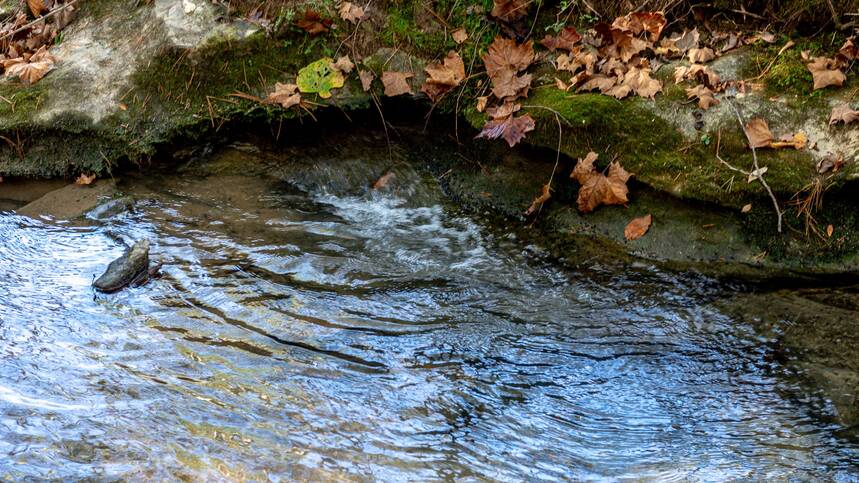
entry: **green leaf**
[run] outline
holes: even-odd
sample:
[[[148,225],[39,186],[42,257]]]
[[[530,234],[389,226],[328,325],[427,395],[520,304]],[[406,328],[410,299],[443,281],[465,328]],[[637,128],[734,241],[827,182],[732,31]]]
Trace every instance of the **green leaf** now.
[[[299,70],[296,83],[300,92],[305,93],[316,93],[322,98],[326,99],[331,97],[331,89],[339,88],[344,85],[344,78],[342,73],[332,67],[333,59],[326,57],[316,61]]]

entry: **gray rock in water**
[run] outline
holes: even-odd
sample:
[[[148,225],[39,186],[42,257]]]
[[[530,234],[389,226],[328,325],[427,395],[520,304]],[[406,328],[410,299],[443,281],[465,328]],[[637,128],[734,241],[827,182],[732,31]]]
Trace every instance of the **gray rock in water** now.
[[[94,220],[105,220],[114,216],[130,211],[133,207],[134,203],[134,199],[129,196],[124,196],[122,197],[108,200],[89,211],[86,215],[87,218]]]
[[[149,267],[149,252],[150,246],[149,241],[144,239],[137,242],[121,256],[109,264],[106,270],[98,279],[93,282],[93,287],[102,292],[108,293],[117,291],[129,285],[143,273],[148,271]]]

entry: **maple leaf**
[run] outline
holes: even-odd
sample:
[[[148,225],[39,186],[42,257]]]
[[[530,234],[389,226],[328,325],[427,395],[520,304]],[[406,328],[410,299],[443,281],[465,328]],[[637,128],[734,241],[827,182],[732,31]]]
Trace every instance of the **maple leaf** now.
[[[285,108],[289,108],[300,103],[301,99],[300,93],[297,92],[298,86],[294,84],[288,84],[276,83],[274,92],[268,95],[264,102],[270,104],[278,104]]]
[[[482,58],[493,87],[492,91],[495,96],[500,99],[507,97],[517,97],[522,94],[526,94],[532,78],[530,74],[519,76],[518,72],[525,69],[533,62],[535,54],[531,40],[518,46],[514,40],[496,37]]]
[[[541,186],[541,194],[535,198],[525,212],[526,217],[527,216],[532,214],[539,210],[543,205],[546,202],[551,198],[551,187],[548,183]]]
[[[505,22],[512,22],[526,16],[528,6],[532,3],[531,0],[493,0],[493,8],[491,12],[491,16],[499,19]]]
[[[715,54],[713,50],[708,47],[703,48],[693,48],[688,51],[688,56],[691,63],[705,63],[710,61],[715,58]]]
[[[687,79],[692,79],[701,82],[708,87],[712,89],[716,87],[720,82],[720,77],[710,67],[699,64],[694,64],[690,66],[679,66],[675,68],[674,76],[676,85]]]
[[[459,84],[465,77],[465,71],[464,64],[458,53],[450,51],[445,58],[442,63],[430,64],[424,69],[428,75],[424,84],[421,89],[424,92],[435,102],[440,96]]]
[[[593,74],[595,66],[599,60],[598,56],[595,53],[588,50],[577,49],[569,54],[562,54],[557,57],[556,61],[558,70],[566,70],[575,73],[579,70],[577,69],[584,67],[584,71],[589,74]]]
[[[774,139],[766,121],[761,118],[754,118],[749,121],[745,127],[746,134],[751,147],[756,148],[761,148],[768,147]]]
[[[591,212],[597,207],[603,204],[610,205],[627,204],[628,189],[626,183],[630,176],[619,163],[615,162],[610,163],[608,176],[604,175],[596,170],[594,163],[599,156],[595,153],[590,151],[584,159],[579,159],[570,177],[577,180],[581,185],[577,201],[578,210],[584,213]]]
[[[328,26],[332,23],[330,19],[323,19],[317,10],[307,9],[300,18],[295,21],[295,25],[297,26],[312,36],[315,36],[328,31]]]
[[[581,92],[590,91],[596,89],[600,90],[601,93],[606,93],[614,87],[618,83],[618,79],[615,77],[610,77],[603,75],[595,75],[579,87],[577,91]]]
[[[349,73],[353,70],[355,66],[350,60],[348,56],[343,56],[339,58],[332,65],[333,68],[345,74]]]
[[[650,78],[650,68],[644,68],[632,67],[624,76],[622,84],[641,97],[650,98],[654,98],[656,94],[662,90],[662,81]]]
[[[455,30],[450,35],[457,44],[461,44],[468,39],[468,34],[464,28],[460,28]]]
[[[353,4],[349,2],[343,1],[338,9],[339,16],[345,21],[348,21],[352,23],[356,23],[363,18],[365,12],[361,7]]]
[[[34,17],[40,17],[42,13],[48,10],[43,0],[27,0],[26,2],[30,10]]]
[[[535,123],[532,117],[528,114],[514,118],[513,114],[521,108],[520,104],[507,101],[503,105],[493,108],[486,109],[491,118],[484,126],[476,138],[494,139],[503,138],[511,148],[519,143],[524,137],[526,133],[535,128]]]
[[[370,90],[372,82],[375,77],[371,71],[367,70],[359,70],[358,74],[362,85],[362,87],[365,92]]]
[[[848,103],[841,103],[833,108],[830,116],[829,125],[833,125],[842,122],[845,124],[849,124],[859,119],[859,111],[851,109]]]
[[[641,217],[635,218],[629,222],[624,231],[625,238],[630,241],[640,238],[648,231],[652,223],[652,215],[650,214]]]
[[[703,85],[696,85],[698,86],[686,89],[687,99],[698,99],[698,107],[706,111],[711,106],[719,104],[719,100],[715,99],[713,91]]]
[[[845,74],[840,70],[836,60],[823,57],[813,57],[807,67],[813,76],[814,86],[814,90],[821,89],[830,86],[842,86],[846,79]]]
[[[581,34],[580,36],[574,27],[566,27],[561,30],[557,37],[553,37],[547,34],[539,43],[551,51],[555,51],[557,49],[571,51],[575,48],[575,44],[581,40]]]
[[[644,32],[648,33],[651,42],[655,42],[659,37],[663,29],[666,25],[667,21],[663,13],[659,12],[635,12],[622,17],[616,18],[612,24],[612,27],[621,30],[627,31],[637,36]]]
[[[601,49],[602,54],[606,57],[615,57],[620,59],[624,62],[628,62],[631,58],[647,48],[647,42],[636,37],[628,31],[611,27],[606,24],[597,24],[594,28],[604,41],[604,45]]]
[[[76,178],[75,183],[77,185],[89,185],[93,183],[96,179],[96,174],[87,175],[82,173]]]
[[[411,94],[412,91],[407,79],[414,76],[410,73],[389,71],[385,71],[382,75],[382,82],[384,86],[384,91],[385,95],[391,97],[406,94]]]

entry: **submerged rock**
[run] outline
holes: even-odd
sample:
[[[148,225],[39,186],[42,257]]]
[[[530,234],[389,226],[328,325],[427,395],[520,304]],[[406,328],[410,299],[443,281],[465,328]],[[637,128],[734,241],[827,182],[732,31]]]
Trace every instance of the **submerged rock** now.
[[[56,219],[68,220],[82,216],[97,206],[101,200],[114,196],[117,192],[115,181],[111,180],[99,180],[89,185],[70,184],[62,188],[50,192],[38,199],[22,207],[16,211],[17,214],[35,218],[46,216]]]
[[[106,270],[98,279],[93,282],[93,287],[102,292],[108,293],[120,290],[138,280],[145,280],[149,273],[149,252],[150,246],[149,241],[144,239],[137,242],[121,256],[109,264]]]
[[[134,203],[134,199],[129,196],[124,196],[122,197],[108,200],[100,204],[91,210],[86,214],[87,218],[95,220],[105,220],[114,216],[130,211],[133,207]]]

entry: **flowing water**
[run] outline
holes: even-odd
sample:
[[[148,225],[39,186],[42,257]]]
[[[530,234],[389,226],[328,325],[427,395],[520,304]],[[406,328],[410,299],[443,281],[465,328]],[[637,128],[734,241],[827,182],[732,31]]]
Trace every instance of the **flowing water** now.
[[[750,327],[719,312],[712,303],[733,290],[700,276],[670,274],[648,266],[575,272],[551,264],[535,249],[436,200],[423,203],[401,193],[334,194],[322,188],[303,191],[260,177],[173,175],[134,181],[137,209],[101,224],[59,223],[0,213],[0,478],[10,479],[281,480],[381,480],[726,479],[857,480],[859,441],[828,417],[831,407],[772,361],[770,347]],[[163,277],[146,285],[110,295],[94,295],[90,283],[129,241],[147,237],[153,242],[153,257],[164,261]]]

